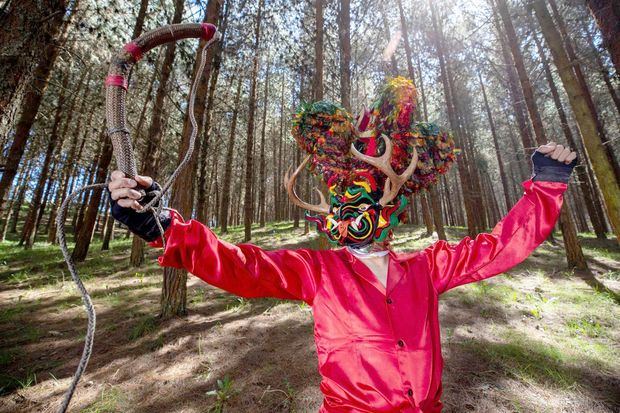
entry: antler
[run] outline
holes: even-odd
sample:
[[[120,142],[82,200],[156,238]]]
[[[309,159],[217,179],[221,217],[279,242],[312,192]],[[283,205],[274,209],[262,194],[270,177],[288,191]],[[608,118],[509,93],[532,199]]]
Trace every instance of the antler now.
[[[382,156],[374,157],[363,154],[356,149],[353,143],[351,145],[351,153],[357,158],[377,168],[387,176],[384,187],[383,194],[379,202],[380,206],[385,206],[395,198],[403,184],[408,180],[415,170],[417,164],[418,158],[417,150],[414,149],[414,153],[410,163],[406,170],[401,175],[397,174],[391,166],[391,158],[393,146],[391,139],[382,134],[385,144],[385,150]]]
[[[314,205],[301,200],[297,195],[294,188],[297,177],[300,172],[309,160],[311,155],[308,155],[304,160],[290,176],[291,166],[284,177],[284,183],[291,201],[296,205],[302,208],[325,215],[329,214],[330,210],[330,207],[321,191],[315,187],[314,189],[318,194],[320,198],[320,202],[318,205]]]

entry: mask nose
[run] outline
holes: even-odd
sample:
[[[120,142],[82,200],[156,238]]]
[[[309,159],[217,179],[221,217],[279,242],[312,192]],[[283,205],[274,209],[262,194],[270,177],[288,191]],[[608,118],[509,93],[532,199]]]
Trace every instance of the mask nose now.
[[[351,222],[351,219],[346,219],[348,220],[341,221],[339,227],[338,226],[339,233],[342,238],[346,238],[348,234],[348,228]]]

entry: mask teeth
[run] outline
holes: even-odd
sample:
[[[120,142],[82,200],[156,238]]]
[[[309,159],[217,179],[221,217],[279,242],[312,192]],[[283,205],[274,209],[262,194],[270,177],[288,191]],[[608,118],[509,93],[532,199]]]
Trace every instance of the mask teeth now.
[[[331,222],[335,229],[336,228],[339,226],[339,222],[338,222],[332,218],[330,217],[326,218]]]
[[[358,230],[359,226],[359,224],[361,220],[364,216],[364,214],[360,214],[354,221],[352,221],[350,225],[356,230]]]

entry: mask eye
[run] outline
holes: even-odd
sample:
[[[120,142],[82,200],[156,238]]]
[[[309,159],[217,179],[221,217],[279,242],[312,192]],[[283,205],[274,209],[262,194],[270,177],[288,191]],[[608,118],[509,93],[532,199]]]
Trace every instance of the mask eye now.
[[[358,207],[359,211],[365,212],[363,211],[367,211],[370,205],[366,204],[362,204]]]

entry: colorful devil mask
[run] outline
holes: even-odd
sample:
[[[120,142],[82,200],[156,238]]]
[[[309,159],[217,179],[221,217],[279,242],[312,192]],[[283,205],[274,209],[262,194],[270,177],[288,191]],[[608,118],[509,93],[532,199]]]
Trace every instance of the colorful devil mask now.
[[[371,175],[364,171],[360,171],[358,181],[356,181],[341,194],[335,193],[335,186],[330,187],[330,213],[326,215],[305,214],[308,220],[316,223],[318,231],[325,234],[335,244],[358,247],[366,246],[374,241],[380,242],[386,239],[394,227],[398,225],[400,217],[408,203],[404,195],[400,195],[391,203],[384,207],[376,201],[382,196],[382,192],[376,185]]]
[[[294,117],[292,133],[301,148],[309,154],[304,161],[292,174],[285,177],[288,194],[293,203],[312,212],[305,215],[307,219],[316,223],[318,231],[324,233],[333,243],[355,247],[365,246],[374,241],[383,241],[402,218],[407,204],[407,196],[424,189],[435,183],[439,175],[447,172],[457,153],[451,135],[431,123],[415,122],[413,118],[416,106],[416,91],[412,81],[399,77],[388,81],[370,108],[362,113],[354,125],[352,116],[340,106],[327,102],[304,103]],[[329,205],[321,192],[317,190],[321,202],[316,205],[302,201],[296,194],[294,188],[296,177],[308,163],[311,172],[321,177],[329,191]]]

